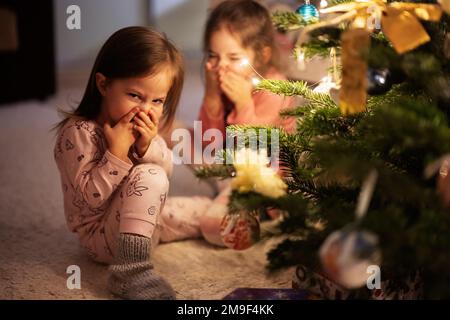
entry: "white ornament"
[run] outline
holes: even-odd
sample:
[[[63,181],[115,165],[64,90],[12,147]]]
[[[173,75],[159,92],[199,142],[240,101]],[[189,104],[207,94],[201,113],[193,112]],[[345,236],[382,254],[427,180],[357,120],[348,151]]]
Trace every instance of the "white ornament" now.
[[[320,93],[324,93],[328,94],[329,93],[331,89],[337,89],[337,86],[335,82],[333,82],[332,77],[329,75],[323,78],[322,78],[318,86],[317,86],[312,90],[315,92]]]
[[[366,284],[370,275],[367,271],[369,266],[374,265],[379,265],[381,261],[381,254],[378,248],[378,237],[372,233],[365,231],[336,231],[329,235],[321,247],[319,254],[321,261],[324,270],[331,279],[337,283],[347,288],[352,289],[360,287]]]

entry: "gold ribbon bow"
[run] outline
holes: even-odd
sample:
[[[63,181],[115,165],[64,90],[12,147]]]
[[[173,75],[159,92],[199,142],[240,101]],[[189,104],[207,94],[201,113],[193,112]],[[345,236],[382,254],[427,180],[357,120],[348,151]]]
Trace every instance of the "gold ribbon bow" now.
[[[438,2],[441,6],[443,10],[444,11],[448,14],[450,15],[450,0],[438,0]]]
[[[434,21],[439,21],[442,14],[442,9],[439,5],[416,3],[407,3],[397,2],[389,3],[385,0],[357,0],[354,2],[341,4],[320,10],[321,13],[345,13],[334,19],[324,21],[322,26],[317,26],[321,23],[310,26],[315,29],[319,27],[333,25],[345,21],[351,21],[351,28],[363,28],[372,31],[380,25],[383,32],[390,41],[397,53],[401,54],[413,49],[429,41],[430,37],[425,30],[419,20]]]

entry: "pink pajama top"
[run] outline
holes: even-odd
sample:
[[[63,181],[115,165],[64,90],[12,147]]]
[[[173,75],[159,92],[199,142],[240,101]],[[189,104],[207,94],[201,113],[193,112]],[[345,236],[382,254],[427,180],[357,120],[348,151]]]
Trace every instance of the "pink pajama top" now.
[[[227,125],[237,124],[246,125],[268,125],[282,128],[289,132],[294,132],[296,121],[294,117],[282,118],[279,114],[283,109],[292,107],[294,99],[289,97],[280,96],[267,91],[259,91],[253,94],[252,103],[247,106],[239,113],[234,108],[227,117],[226,122],[224,121],[225,112],[224,108],[219,116],[215,117],[208,113],[207,105],[203,104],[200,110],[199,119],[202,123],[202,132],[212,128],[219,129],[225,138],[225,130]],[[286,77],[274,69],[271,69],[266,76],[267,79],[282,80],[286,80]]]
[[[69,229],[73,232],[78,232],[102,219],[115,192],[123,179],[127,177],[133,166],[142,163],[153,163],[162,167],[169,177],[172,171],[172,153],[161,136],[156,136],[152,141],[145,155],[141,158],[130,152],[129,157],[133,164],[125,162],[108,151],[107,144],[102,128],[94,121],[71,119],[59,131],[54,150],[55,160],[60,173],[64,200],[65,215]]]

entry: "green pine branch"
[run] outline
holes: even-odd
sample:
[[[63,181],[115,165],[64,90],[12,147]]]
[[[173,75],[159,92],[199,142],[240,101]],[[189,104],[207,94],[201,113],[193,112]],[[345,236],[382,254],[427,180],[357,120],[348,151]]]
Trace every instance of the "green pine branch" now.
[[[284,31],[290,31],[297,30],[309,24],[314,23],[318,21],[317,19],[311,19],[307,21],[303,19],[301,15],[295,12],[282,12],[278,11],[272,14],[272,20],[277,29]]]
[[[314,92],[308,85],[306,81],[297,81],[275,80],[263,80],[257,85],[257,90],[266,90],[279,95],[290,96],[301,96],[322,107],[335,108],[337,107],[337,105],[330,96],[331,95],[320,93]]]
[[[213,177],[221,178],[224,179],[229,178],[234,176],[235,172],[234,166],[232,165],[206,165],[195,169],[195,174],[197,178],[203,179]]]

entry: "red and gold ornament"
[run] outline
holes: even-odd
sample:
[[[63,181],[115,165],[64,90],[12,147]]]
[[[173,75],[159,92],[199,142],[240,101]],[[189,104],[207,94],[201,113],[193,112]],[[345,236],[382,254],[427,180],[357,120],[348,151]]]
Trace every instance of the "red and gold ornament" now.
[[[250,247],[258,241],[260,237],[260,225],[259,218],[256,212],[239,211],[241,212],[226,215],[222,221],[221,226],[221,234],[223,242],[228,247],[237,250],[244,250]]]

